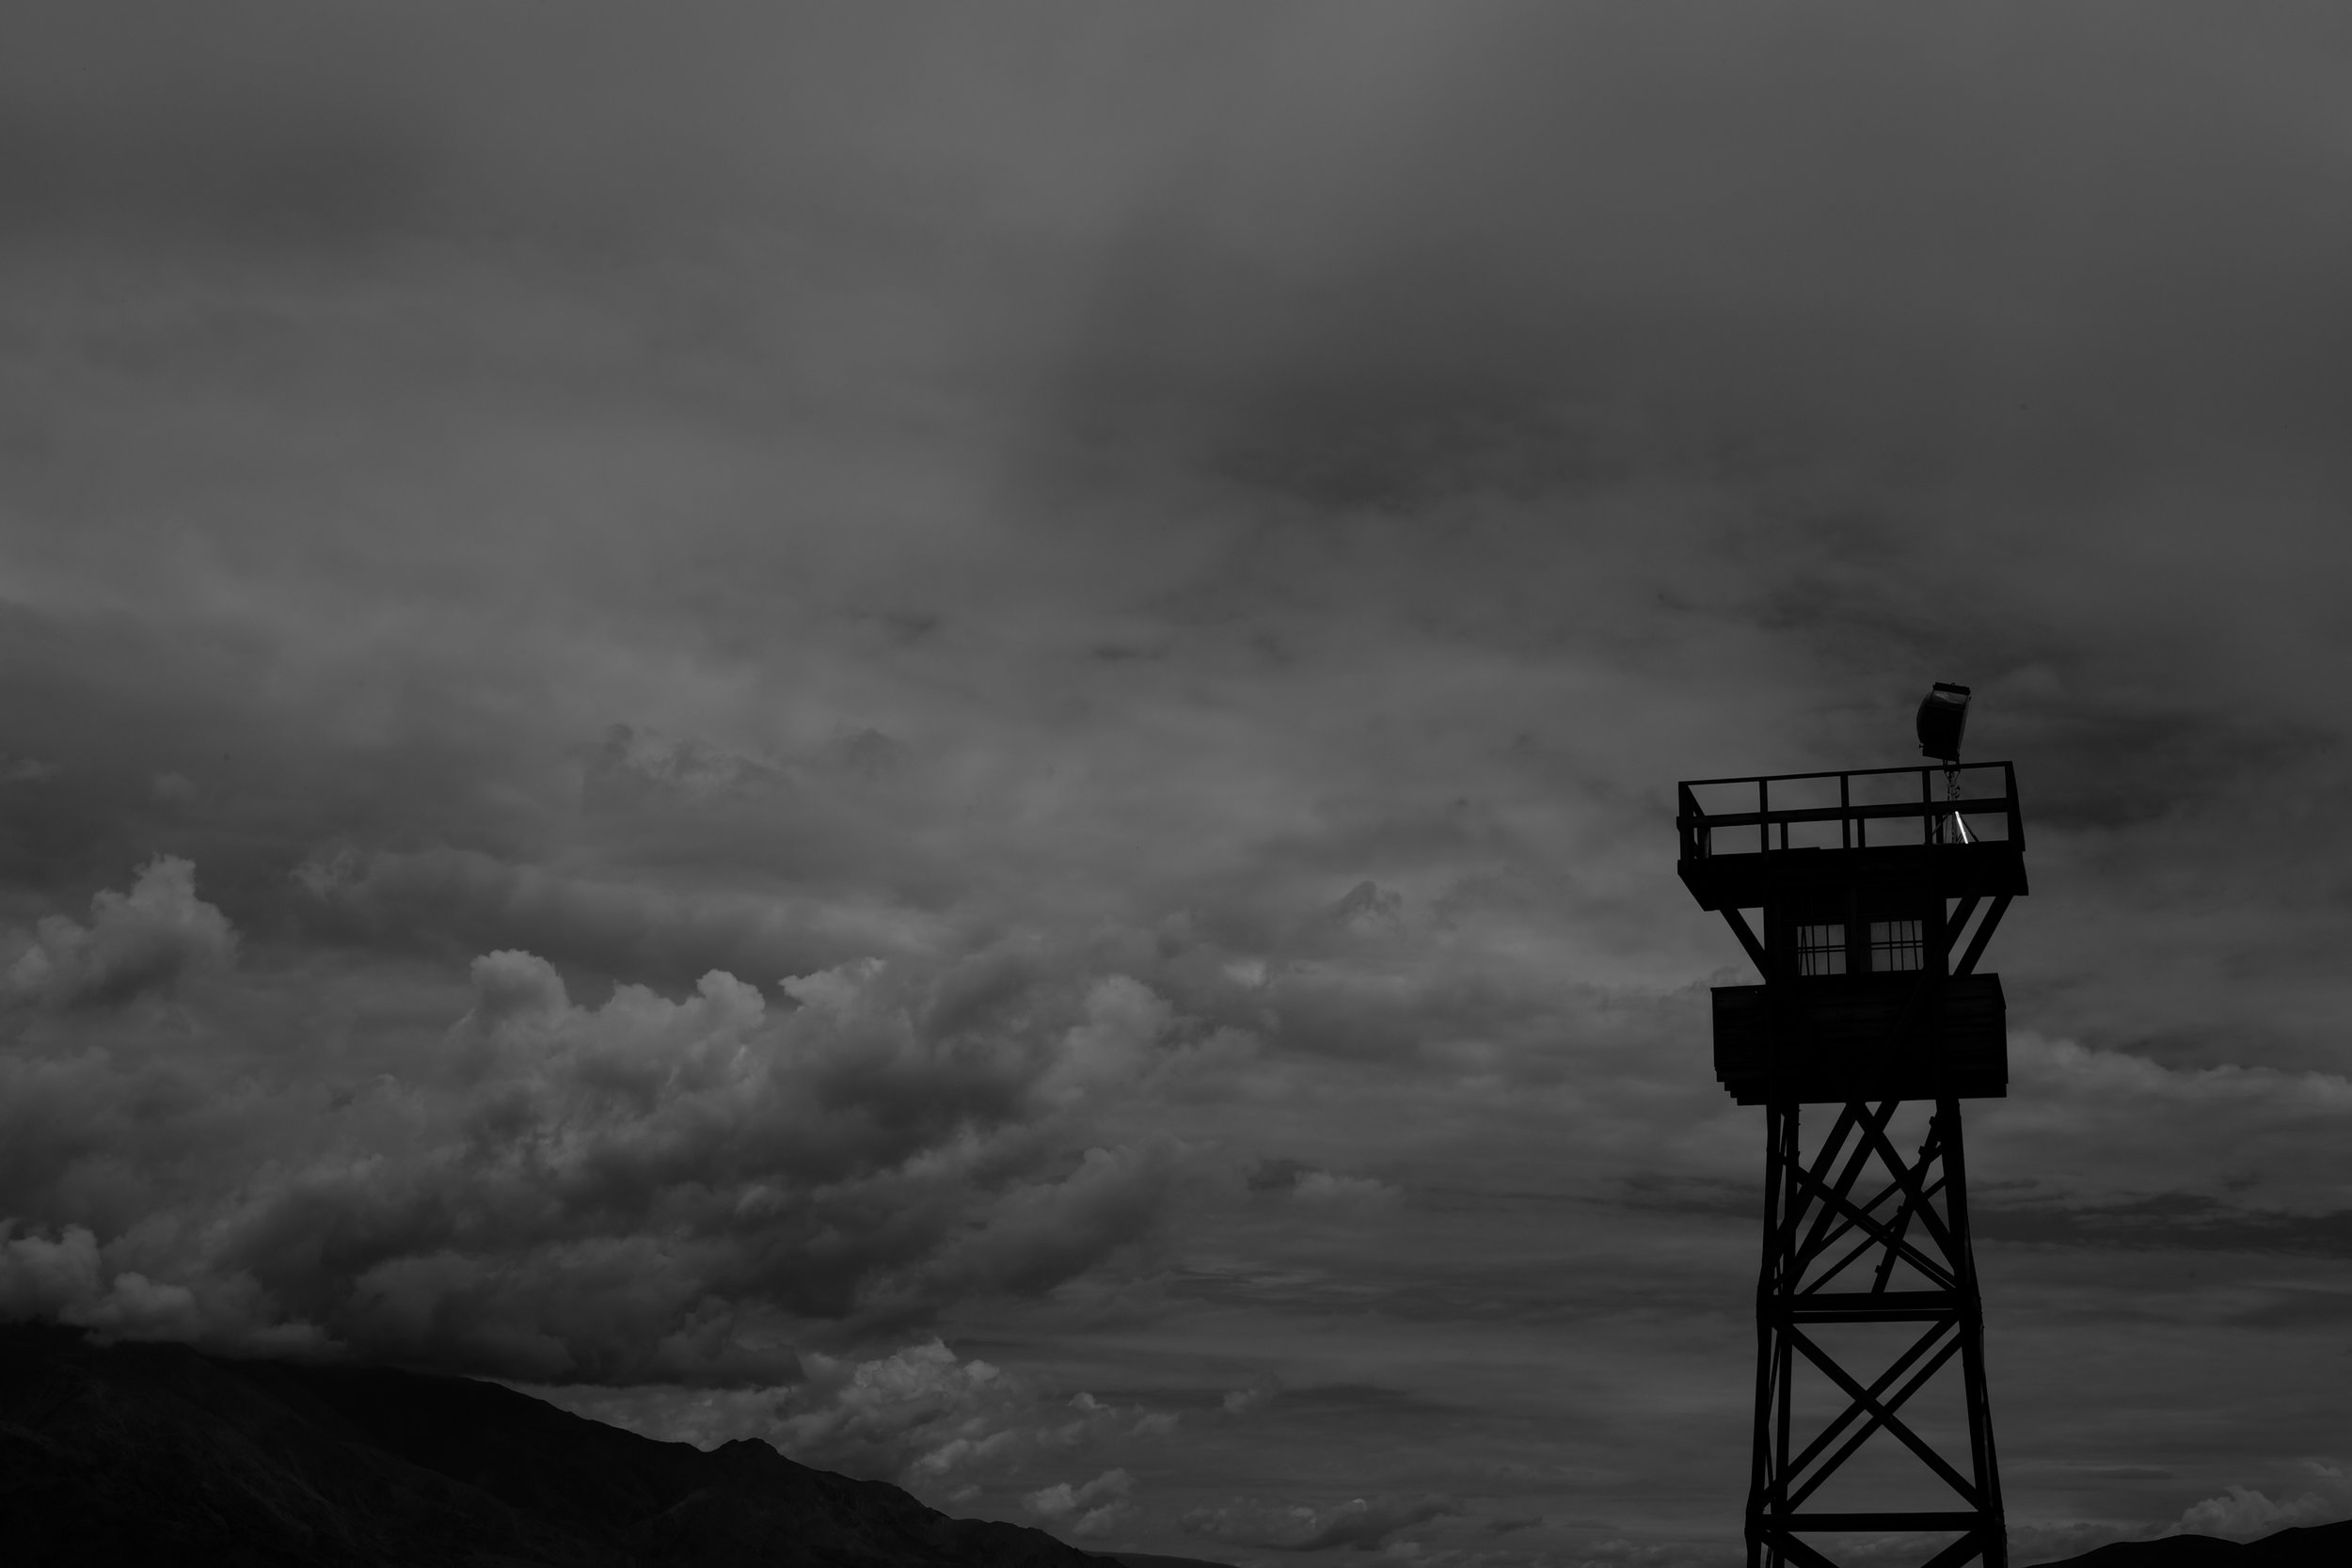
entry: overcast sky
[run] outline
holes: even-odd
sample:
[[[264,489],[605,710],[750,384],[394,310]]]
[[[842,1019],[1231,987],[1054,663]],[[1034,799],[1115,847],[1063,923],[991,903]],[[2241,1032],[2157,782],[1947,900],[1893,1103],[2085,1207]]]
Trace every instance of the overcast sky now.
[[[1673,877],[1677,778],[1910,762],[1909,711],[1933,679],[1974,685],[1971,754],[2017,762],[2034,879],[1988,958],[2009,993],[2013,1093],[1968,1110],[1994,1411],[2019,1561],[2182,1525],[2240,1537],[2352,1513],[2352,24],[2341,7],[1324,4],[910,7],[66,6],[15,15],[0,60],[0,1307],[232,1349],[326,1350],[502,1378],[665,1437],[769,1436],[792,1454],[1082,1542],[1272,1566],[1370,1549],[1435,1568],[1713,1568],[1734,1560],[1746,1469],[1762,1123],[1712,1082],[1706,988],[1753,976]]]

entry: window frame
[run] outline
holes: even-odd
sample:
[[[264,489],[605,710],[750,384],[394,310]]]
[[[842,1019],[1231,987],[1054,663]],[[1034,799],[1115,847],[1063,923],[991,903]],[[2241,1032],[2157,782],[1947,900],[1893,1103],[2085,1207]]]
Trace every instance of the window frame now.
[[[1847,923],[1841,920],[1797,924],[1795,948],[1798,976],[1802,978],[1820,978],[1842,976],[1850,972],[1849,931]]]
[[[1867,974],[1915,974],[1927,968],[1926,923],[1922,918],[1911,917],[1869,921],[1866,924]],[[1904,958],[1910,961],[1890,961]]]

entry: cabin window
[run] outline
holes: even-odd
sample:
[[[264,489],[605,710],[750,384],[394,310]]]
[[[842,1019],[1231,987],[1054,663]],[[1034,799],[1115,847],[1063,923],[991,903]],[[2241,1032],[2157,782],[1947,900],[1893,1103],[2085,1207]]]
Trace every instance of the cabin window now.
[[[1873,972],[1915,971],[1924,967],[1924,944],[1921,920],[1897,920],[1870,922],[1870,967]]]
[[[1845,927],[1843,924],[1799,926],[1797,944],[1800,974],[1805,976],[1842,974],[1846,973],[1847,959]]]

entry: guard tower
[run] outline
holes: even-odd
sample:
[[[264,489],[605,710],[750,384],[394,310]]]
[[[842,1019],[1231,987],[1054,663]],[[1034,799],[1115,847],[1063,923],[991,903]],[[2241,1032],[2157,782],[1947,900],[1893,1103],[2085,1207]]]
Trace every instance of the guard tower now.
[[[1738,1102],[1766,1107],[1764,1250],[1757,1294],[1758,1356],[1751,1484],[1744,1521],[1750,1568],[1838,1568],[1838,1537],[1919,1534],[1922,1568],[2007,1568],[2004,1519],[1983,1367],[1980,1300],[1970,1244],[1960,1101],[2006,1095],[2005,1005],[1999,980],[1976,967],[2010,900],[2026,893],[2023,823],[2010,763],[1959,764],[1968,689],[1938,685],[1919,709],[1921,749],[1941,766],[1692,781],[1678,784],[1679,876],[1704,910],[1722,912],[1764,981],[1712,991],[1715,1072]],[[1808,1138],[1804,1107],[1822,1106]]]

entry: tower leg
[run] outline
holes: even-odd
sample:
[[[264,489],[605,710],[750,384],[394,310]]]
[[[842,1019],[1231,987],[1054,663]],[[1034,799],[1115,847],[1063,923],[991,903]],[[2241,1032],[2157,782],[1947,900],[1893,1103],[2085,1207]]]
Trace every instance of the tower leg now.
[[[1768,1523],[1777,1477],[1785,1467],[1788,1449],[1788,1412],[1787,1397],[1788,1347],[1773,1328],[1778,1317],[1772,1305],[1778,1292],[1791,1187],[1785,1175],[1797,1158],[1802,1112],[1796,1102],[1773,1102],[1767,1105],[1766,1196],[1757,1306],[1758,1350],[1751,1481],[1745,1517],[1747,1568],[1784,1568],[1782,1556]]]
[[[1768,1104],[1765,1233],[1757,1296],[1758,1368],[1751,1483],[1745,1521],[1748,1568],[1837,1568],[1835,1537],[1846,1533],[1954,1537],[1922,1545],[1920,1568],[2007,1568],[2005,1529],[1984,1375],[1981,1306],[1969,1235],[1961,1118],[1956,1100],[1939,1100],[1916,1156],[1900,1154],[1888,1134],[1901,1101],[1843,1104],[1810,1158],[1802,1148],[1800,1109],[1794,1102]],[[1860,1511],[1808,1509],[1808,1501],[1865,1447],[1908,1453],[1924,1472],[1941,1506]],[[1902,1412],[1914,1396],[1956,1378],[1964,1432],[1922,1433]],[[1839,1345],[1840,1331],[1856,1324],[1909,1325],[1908,1345],[1888,1360]],[[1796,1397],[1800,1374],[1829,1397],[1826,1405]]]
[[[1964,1152],[1959,1102],[1947,1098],[1937,1102],[1937,1120],[1949,1176],[1947,1202],[1952,1230],[1965,1272],[1965,1312],[1962,1353],[1972,1465],[1993,1523],[1986,1533],[1981,1560],[1986,1568],[2008,1568],[2005,1520],[1985,1371],[1982,1305],[1974,1264],[1966,1189]]]

